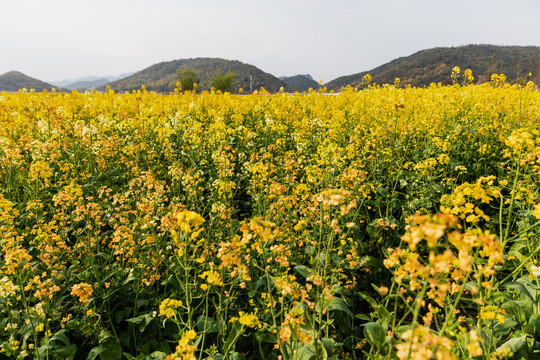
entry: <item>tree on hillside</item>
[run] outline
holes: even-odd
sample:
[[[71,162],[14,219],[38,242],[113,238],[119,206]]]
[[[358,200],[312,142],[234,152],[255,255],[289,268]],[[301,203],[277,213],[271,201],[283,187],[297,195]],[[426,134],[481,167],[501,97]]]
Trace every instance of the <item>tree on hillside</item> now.
[[[185,91],[193,91],[195,87],[195,84],[199,82],[198,74],[195,70],[185,67],[182,71],[180,68],[176,71],[178,79],[180,83],[181,89]]]
[[[237,77],[235,73],[234,72],[230,72],[224,75],[222,75],[220,70],[218,70],[210,82],[210,86],[214,88],[217,91],[225,92],[229,92],[231,91],[233,82],[235,81]]]

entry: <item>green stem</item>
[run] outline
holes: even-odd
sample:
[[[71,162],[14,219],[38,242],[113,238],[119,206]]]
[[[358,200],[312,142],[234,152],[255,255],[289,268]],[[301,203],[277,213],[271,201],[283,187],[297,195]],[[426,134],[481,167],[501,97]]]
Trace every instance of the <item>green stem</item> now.
[[[235,336],[233,340],[224,351],[224,360],[228,359],[229,357],[229,351],[231,347],[235,344],[239,337],[243,334],[244,330],[244,325],[242,325],[241,328]]]
[[[204,330],[202,334],[201,346],[204,347],[205,337],[207,330],[208,311],[209,307],[208,304],[209,286],[206,290],[205,303],[205,308],[204,312],[205,316],[204,322],[204,326],[203,328]],[[203,359],[202,358],[203,353],[202,348],[199,354],[199,360]]]
[[[523,261],[521,263],[516,269],[502,280],[498,283],[501,284],[505,282],[515,273],[523,268],[531,258],[539,252],[540,252],[540,247],[539,247],[534,251]]]
[[[267,291],[268,291],[267,295],[269,299],[270,303],[270,309],[274,328],[277,332],[278,329],[275,312],[274,313],[274,308],[270,278],[269,274],[267,270],[261,267],[257,266],[264,271],[266,279],[267,285]],[[280,348],[285,359],[289,358],[282,344],[278,333],[277,336],[277,340],[279,348]],[[262,256],[263,264],[267,264],[266,255],[265,249],[266,251],[267,241],[263,247],[262,252]]]
[[[457,306],[460,300],[464,290],[465,286],[464,286],[467,282],[469,278],[471,272],[469,271],[466,276],[463,282],[463,286],[461,286],[460,291],[459,291],[455,300],[451,305],[446,315],[446,318],[441,329],[439,333],[444,336],[444,332],[451,318],[452,313]]]
[[[137,306],[139,294],[139,285],[138,280],[135,281],[136,289],[136,293],[134,307],[134,317],[137,317],[138,311],[138,306]],[[132,333],[134,345],[134,348],[137,354],[138,350],[137,339],[135,330],[135,326],[132,326]]]
[[[532,229],[537,226],[540,225],[540,221],[537,222],[525,229],[521,231],[516,235],[509,239],[507,240],[509,241],[513,240],[517,238],[521,235]]]
[[[38,350],[39,347],[37,331],[36,330],[36,325],[31,315],[30,314],[29,307],[25,293],[24,287],[21,279],[19,279],[19,285],[21,289],[23,305],[25,309],[28,316],[28,318],[32,327],[32,331],[34,340],[34,344],[35,348],[34,357],[35,359],[39,359]]]
[[[418,318],[420,310],[422,299],[423,299],[428,287],[427,283],[425,284],[424,284],[421,292],[417,298],[415,299],[416,305],[415,303],[415,308],[413,314],[413,321],[411,325],[411,330],[412,332],[411,337],[409,341],[409,351],[407,356],[407,360],[411,359],[412,347],[412,343],[414,339],[414,331],[418,324]]]
[[[513,208],[517,191],[517,186],[520,170],[521,153],[518,159],[518,160],[516,172],[516,176],[515,176],[512,188],[512,193],[507,221],[506,228],[505,236],[502,240],[502,247],[504,251],[505,246],[508,241],[508,237],[510,232],[511,227],[512,215]]]

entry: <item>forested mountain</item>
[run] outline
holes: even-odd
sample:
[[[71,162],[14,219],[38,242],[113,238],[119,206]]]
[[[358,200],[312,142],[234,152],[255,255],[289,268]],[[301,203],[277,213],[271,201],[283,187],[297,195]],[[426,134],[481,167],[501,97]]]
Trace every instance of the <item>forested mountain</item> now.
[[[214,58],[196,58],[192,59],[183,59],[159,63],[151,66],[126,78],[110,83],[109,86],[116,91],[130,91],[140,89],[144,84],[148,90],[153,91],[167,93],[174,91],[178,80],[176,71],[179,69],[189,68],[196,71],[199,79],[198,86],[199,90],[209,90],[212,77],[219,71],[224,75],[230,72],[234,72],[237,75],[232,87],[232,92],[235,93],[241,88],[246,92],[250,92],[250,76],[251,78],[253,91],[258,90],[262,87],[271,92],[277,92],[282,86],[285,90],[289,90],[286,84],[274,76],[263,71],[252,65],[246,64],[239,61]],[[105,86],[99,88],[99,90],[105,90]]]
[[[540,83],[540,47],[526,46],[466,45],[468,46],[436,48],[420,51],[412,55],[396,59],[388,63],[371,70],[351,75],[340,77],[325,84],[328,90],[338,90],[346,85],[361,86],[363,76],[369,73],[373,77],[373,82],[378,84],[393,83],[396,78],[400,78],[402,86],[406,84],[419,87],[440,82],[444,84],[450,83],[452,68],[456,66],[460,67],[462,72],[466,69],[471,69],[476,83],[482,83],[490,80],[491,74],[505,74],[508,82],[515,82],[528,78],[536,83]],[[529,72],[532,76],[528,77]]]
[[[15,92],[21,89],[26,88],[29,92],[33,88],[36,92],[40,92],[46,89],[50,91],[55,86],[42,81],[31,77],[24,74],[20,72],[15,71],[11,71],[0,75],[0,91]]]
[[[290,91],[297,92],[295,91],[302,92],[307,91],[311,88],[315,90],[319,88],[319,83],[313,80],[313,78],[309,75],[300,75],[293,76],[289,77],[281,77],[280,79],[289,87]]]

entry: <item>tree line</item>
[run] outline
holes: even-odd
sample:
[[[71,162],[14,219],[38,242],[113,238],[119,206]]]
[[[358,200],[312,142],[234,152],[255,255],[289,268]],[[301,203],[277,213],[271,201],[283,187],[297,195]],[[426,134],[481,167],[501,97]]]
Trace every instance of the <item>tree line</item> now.
[[[183,91],[197,91],[197,85],[200,80],[198,72],[188,67],[184,67],[183,69],[177,69],[176,73],[178,78],[179,86]],[[236,72],[229,72],[225,74],[221,74],[221,70],[218,69],[210,81],[210,86],[216,91],[227,92],[231,92],[233,82],[237,79]]]

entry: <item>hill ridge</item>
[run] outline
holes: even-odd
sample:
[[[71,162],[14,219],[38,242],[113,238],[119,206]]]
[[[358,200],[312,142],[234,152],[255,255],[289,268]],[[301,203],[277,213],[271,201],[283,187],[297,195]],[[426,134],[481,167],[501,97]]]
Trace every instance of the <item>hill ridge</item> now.
[[[374,84],[394,83],[394,78],[400,78],[403,86],[407,85],[420,87],[435,83],[447,84],[451,82],[452,67],[458,66],[463,70],[470,68],[475,79],[474,84],[489,81],[492,74],[505,73],[508,82],[530,80],[540,84],[540,46],[507,46],[484,44],[470,44],[461,46],[445,47],[438,47],[417,51],[410,55],[397,58],[370,70],[339,77],[323,85],[329,90],[337,91],[346,86],[361,87],[363,77],[367,74],[371,74]],[[199,90],[210,90],[210,80],[219,69],[223,74],[233,70],[237,75],[237,79],[233,84],[232,92],[238,92],[241,87],[246,92],[257,90],[262,87],[271,92],[277,92],[282,88],[286,91],[304,91],[311,87],[315,89],[319,86],[309,74],[279,78],[252,65],[236,60],[230,60],[214,57],[196,57],[159,62],[129,76],[108,83],[114,91],[129,91],[141,89],[144,84],[149,91],[165,93],[173,92],[177,83],[176,69],[191,68],[199,72]],[[54,85],[28,76],[18,71],[10,71],[0,76],[0,91],[16,92],[21,89],[40,91],[54,89]],[[90,87],[98,84],[89,82],[84,84],[76,84]],[[96,88],[102,91],[106,90],[106,84]],[[70,91],[57,86],[56,91]]]
[[[262,87],[271,92],[277,92],[281,88],[287,89],[287,85],[282,81],[273,75],[265,72],[253,65],[244,63],[238,60],[228,60],[220,58],[199,57],[195,58],[180,59],[168,61],[163,61],[152,65],[132,75],[120,80],[108,84],[114,91],[130,91],[140,89],[143,85],[150,91],[166,93],[174,91],[177,81],[176,70],[185,68],[186,67],[197,71],[200,79],[198,86],[199,90],[210,90],[210,80],[218,70],[223,74],[230,72],[235,72],[237,79],[233,84],[232,92],[238,92],[240,88],[246,92],[250,92],[250,84],[253,91]],[[107,86],[102,86],[97,90],[105,90]]]
[[[42,92],[44,90],[51,90],[54,88],[60,91],[64,89],[57,89],[54,85],[47,83],[35,78],[29,76],[19,71],[12,70],[0,75],[0,91],[16,92],[25,88],[29,91],[33,89],[38,92]]]
[[[518,81],[528,78],[536,83],[540,83],[540,47],[534,46],[506,46],[483,44],[477,45],[471,44],[454,47],[438,47],[418,51],[408,56],[400,57],[379,66],[371,70],[339,77],[325,84],[328,90],[338,90],[348,85],[355,86],[361,86],[363,77],[367,74],[371,75],[374,83],[382,84],[387,83],[394,83],[395,78],[400,78],[401,84],[420,87],[427,86],[431,83],[439,83],[447,84],[451,82],[451,72],[453,67],[458,66],[462,70],[471,69],[476,83],[482,83],[490,80],[490,75],[504,73],[509,81]],[[532,76],[528,76],[530,72]]]

